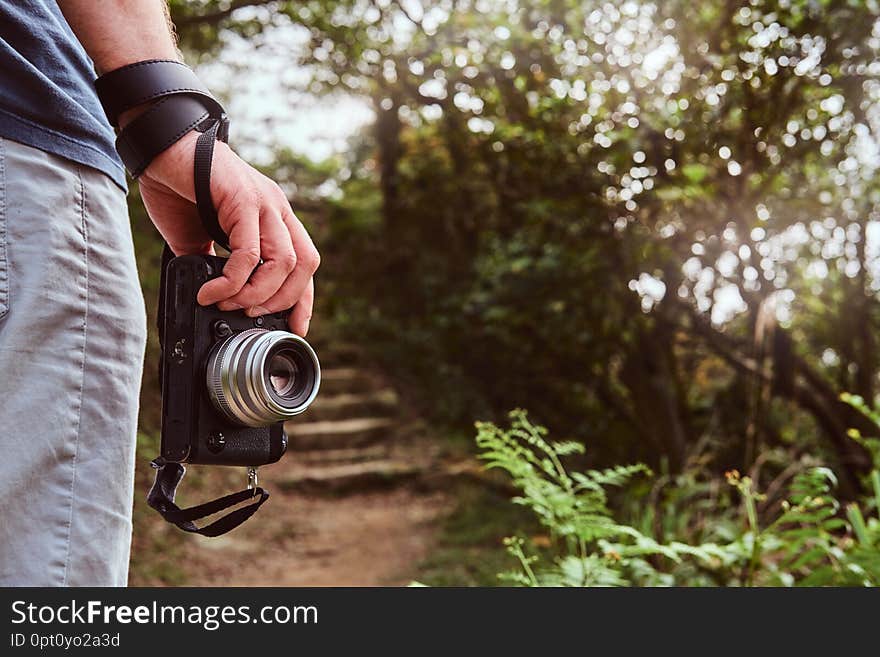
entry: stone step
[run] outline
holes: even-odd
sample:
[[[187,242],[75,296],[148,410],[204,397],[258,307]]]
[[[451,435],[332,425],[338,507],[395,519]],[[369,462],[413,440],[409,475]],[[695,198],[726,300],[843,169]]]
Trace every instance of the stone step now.
[[[379,416],[390,414],[396,410],[399,401],[394,389],[386,388],[370,392],[362,393],[342,393],[333,395],[320,393],[313,404],[309,409],[307,415],[308,421],[331,420],[343,419],[352,417]]]
[[[361,363],[363,357],[360,348],[352,344],[321,340],[313,341],[309,340],[316,352],[322,367],[330,368],[341,367],[352,367]]]
[[[342,420],[305,422],[290,421],[285,426],[289,441],[289,449],[294,452],[302,450],[352,448],[373,444],[387,437],[392,432],[396,422],[388,418],[365,417]]]
[[[388,447],[384,445],[374,445],[368,447],[329,449],[322,449],[296,452],[291,458],[295,463],[305,466],[318,466],[343,463],[359,463],[367,461],[385,459],[388,455]]]
[[[319,396],[331,396],[339,394],[360,394],[377,389],[376,381],[370,377],[368,370],[350,367],[332,367],[321,369],[321,384]]]
[[[376,460],[362,463],[350,463],[318,468],[307,467],[291,470],[287,476],[275,482],[281,489],[311,494],[342,494],[354,491],[360,492],[399,485],[413,480],[421,475],[423,469],[400,461],[388,460]]]

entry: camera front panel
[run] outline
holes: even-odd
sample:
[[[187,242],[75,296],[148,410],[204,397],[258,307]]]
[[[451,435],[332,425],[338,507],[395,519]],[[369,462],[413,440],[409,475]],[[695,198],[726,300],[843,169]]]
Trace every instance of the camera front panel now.
[[[165,319],[162,334],[162,379],[163,401],[162,424],[162,456],[169,461],[205,464],[252,466],[267,464],[279,460],[286,450],[287,441],[282,422],[267,426],[251,427],[232,422],[216,409],[209,396],[206,384],[206,367],[209,355],[219,342],[247,330],[254,329],[287,331],[287,311],[255,318],[247,317],[243,311],[222,312],[214,306],[204,307],[197,304],[196,295],[202,284],[221,274],[225,259],[212,256],[180,256],[169,261],[165,277]]]

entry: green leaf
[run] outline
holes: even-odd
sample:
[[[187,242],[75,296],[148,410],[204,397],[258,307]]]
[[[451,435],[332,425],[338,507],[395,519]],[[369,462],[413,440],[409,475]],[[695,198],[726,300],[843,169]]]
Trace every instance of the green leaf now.
[[[682,173],[692,184],[700,184],[707,176],[709,172],[708,168],[701,164],[693,163],[682,166]]]

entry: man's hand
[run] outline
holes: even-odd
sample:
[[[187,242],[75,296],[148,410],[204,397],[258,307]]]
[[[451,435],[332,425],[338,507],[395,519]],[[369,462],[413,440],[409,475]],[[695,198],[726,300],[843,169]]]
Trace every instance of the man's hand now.
[[[198,294],[198,302],[203,305],[216,303],[221,310],[243,309],[250,317],[293,308],[289,321],[290,330],[302,336],[306,335],[312,313],[314,294],[313,276],[320,262],[319,255],[306,230],[294,214],[286,197],[278,185],[243,161],[224,142],[215,142],[211,176],[211,196],[217,212],[220,225],[228,236],[232,252],[221,276],[203,285]],[[213,253],[211,239],[203,228],[195,204],[193,161],[197,133],[191,132],[155,158],[139,179],[140,193],[151,219],[176,255]]]
[[[277,185],[241,160],[225,143],[216,142],[211,179],[211,196],[219,215],[219,223],[229,237],[232,253],[221,277],[204,284],[198,295],[198,301],[205,305],[216,303],[221,310],[243,309],[252,316],[293,308],[289,322],[291,330],[305,336],[312,312],[314,289],[312,277],[319,263],[319,256],[307,233],[292,211],[286,197]],[[58,4],[71,27],[100,71],[109,71],[134,62],[150,59],[178,59],[166,3],[158,0],[58,0]],[[139,179],[141,195],[152,220],[176,254],[212,253],[211,240],[202,227],[195,204],[193,166],[196,133],[190,133],[154,159]],[[121,125],[138,113],[137,109],[120,118]],[[264,263],[254,272],[260,258]]]

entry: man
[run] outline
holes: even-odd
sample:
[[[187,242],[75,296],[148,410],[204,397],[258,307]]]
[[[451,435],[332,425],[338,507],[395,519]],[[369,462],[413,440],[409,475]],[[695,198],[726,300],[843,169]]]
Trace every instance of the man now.
[[[0,585],[126,585],[129,557],[137,406],[146,328],[126,208],[124,171],[113,146],[114,136],[94,91],[95,74],[147,59],[179,59],[164,0],[30,0],[0,3],[0,447],[0,499],[4,500],[0,529]],[[199,304],[217,303],[222,310],[244,309],[251,317],[292,307],[290,329],[303,336],[307,332],[313,304],[313,276],[319,261],[316,249],[278,186],[217,142],[211,179],[211,196],[233,251],[221,277],[204,285],[198,294]],[[139,179],[140,191],[152,221],[176,254],[211,252],[211,240],[202,228],[194,202],[193,161],[196,133],[189,133],[157,157]],[[120,117],[122,126],[147,108],[141,106]],[[260,258],[264,263],[251,275]]]

